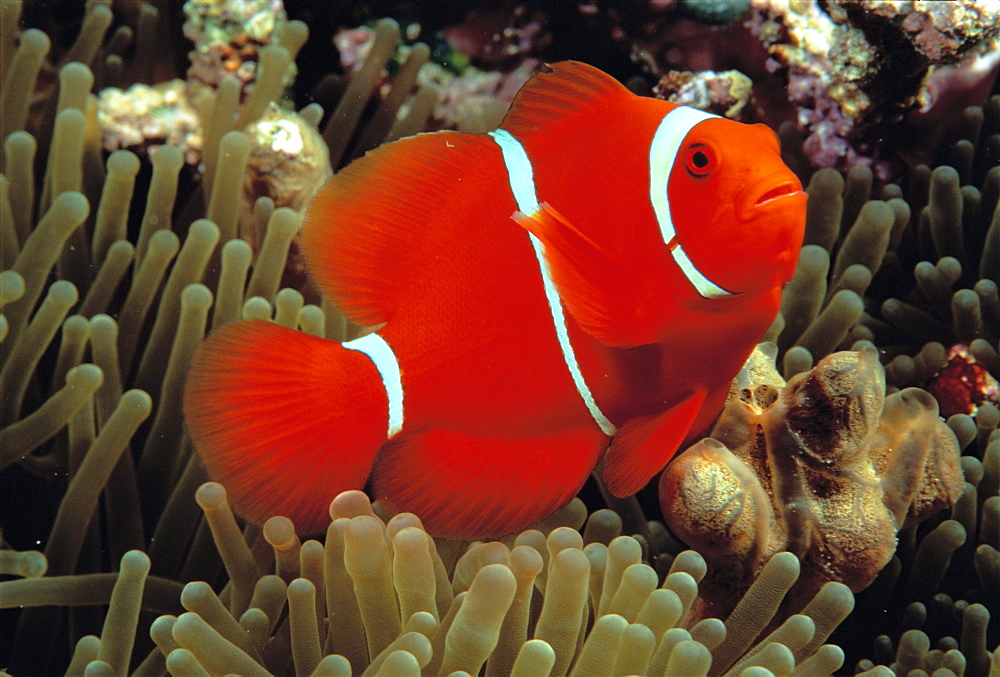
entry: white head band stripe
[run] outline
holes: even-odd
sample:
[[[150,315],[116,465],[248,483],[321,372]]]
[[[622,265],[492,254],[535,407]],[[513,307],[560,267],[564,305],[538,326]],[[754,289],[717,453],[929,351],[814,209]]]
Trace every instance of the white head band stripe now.
[[[342,344],[343,348],[364,353],[370,358],[380,374],[388,399],[388,422],[387,439],[391,438],[402,429],[404,419],[403,394],[399,364],[390,346],[376,332]]]
[[[669,249],[675,261],[690,282],[702,297],[716,299],[735,295],[713,283],[698,270],[687,255],[682,246],[676,239],[667,192],[669,178],[681,146],[688,133],[699,123],[716,116],[687,106],[679,106],[665,116],[658,127],[650,146],[650,199],[661,230],[663,241],[669,245],[672,241],[677,244]]]
[[[592,417],[605,435],[613,436],[618,430],[601,411],[583,377],[569,338],[561,301],[544,254],[544,245],[530,232],[529,237],[539,264],[545,293],[559,344],[566,364],[576,388]],[[529,216],[539,210],[533,178],[532,165],[521,143],[506,130],[498,129],[490,134],[501,150],[508,175],[510,186],[519,210]]]

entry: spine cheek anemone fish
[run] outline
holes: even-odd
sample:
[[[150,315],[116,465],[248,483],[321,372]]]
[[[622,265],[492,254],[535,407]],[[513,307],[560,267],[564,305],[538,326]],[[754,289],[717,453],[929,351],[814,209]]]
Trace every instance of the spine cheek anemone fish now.
[[[305,534],[329,524],[328,504],[339,492],[367,487],[389,512],[414,511],[433,535],[457,540],[498,536],[525,528],[571,500],[600,460],[609,491],[623,497],[641,489],[688,440],[711,423],[724,402],[730,383],[778,311],[782,286],[792,277],[803,235],[806,198],[795,175],[782,163],[775,135],[763,125],[746,125],[660,100],[635,96],[610,76],[579,62],[562,62],[533,77],[519,92],[499,129],[485,135],[443,131],[417,135],[377,148],[339,172],[320,189],[306,212],[301,245],[311,280],[349,320],[378,331],[340,344],[259,320],[233,322],[211,333],[194,355],[184,395],[185,424],[210,476],[228,488],[234,511],[253,523],[284,514]]]

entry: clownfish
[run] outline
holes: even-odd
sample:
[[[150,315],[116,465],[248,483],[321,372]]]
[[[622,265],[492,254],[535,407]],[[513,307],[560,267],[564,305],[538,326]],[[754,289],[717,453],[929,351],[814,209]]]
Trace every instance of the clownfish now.
[[[255,524],[277,514],[291,517],[300,533],[316,532],[329,524],[328,504],[339,492],[368,486],[389,512],[415,512],[431,534],[456,540],[498,536],[526,528],[571,500],[602,458],[603,481],[616,497],[635,493],[660,471],[682,444],[707,427],[721,409],[733,378],[778,313],[781,290],[793,275],[804,232],[806,196],[796,176],[782,163],[776,135],[763,125],[745,125],[688,107],[634,95],[609,75],[580,62],[561,62],[524,84],[499,129],[483,135],[446,131],[412,136],[371,151],[336,174],[316,194],[305,215],[300,244],[311,280],[349,320],[378,331],[340,344],[259,320],[233,322],[211,333],[194,354],[183,400],[187,429],[210,477],[226,486],[235,512]]]

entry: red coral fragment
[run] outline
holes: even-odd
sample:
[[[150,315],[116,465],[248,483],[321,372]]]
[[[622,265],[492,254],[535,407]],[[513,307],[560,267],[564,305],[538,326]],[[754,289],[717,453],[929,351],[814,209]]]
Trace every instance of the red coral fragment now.
[[[1000,384],[974,358],[965,344],[956,344],[950,348],[948,355],[948,364],[923,387],[938,400],[941,416],[946,418],[954,414],[965,414],[974,415],[980,406],[986,402],[1000,404]]]

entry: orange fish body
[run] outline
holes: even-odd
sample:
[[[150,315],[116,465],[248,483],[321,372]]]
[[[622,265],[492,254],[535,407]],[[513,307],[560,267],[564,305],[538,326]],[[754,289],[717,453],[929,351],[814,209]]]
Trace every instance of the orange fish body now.
[[[415,511],[434,535],[459,539],[500,535],[524,528],[572,499],[603,455],[603,477],[614,494],[627,496],[644,486],[686,439],[704,429],[719,412],[732,379],[778,311],[781,287],[791,278],[803,235],[805,196],[795,176],[782,164],[773,133],[668,103],[636,96],[593,67],[566,61],[526,83],[498,131],[486,135],[446,132],[418,135],[377,149],[341,171],[322,188],[307,212],[301,245],[311,277],[348,318],[377,332],[341,345],[261,321],[237,322],[215,331],[196,352],[185,393],[186,425],[210,475],[227,486],[236,511],[254,523],[283,513],[304,533],[325,527],[329,500],[342,491],[370,485],[390,511]]]

